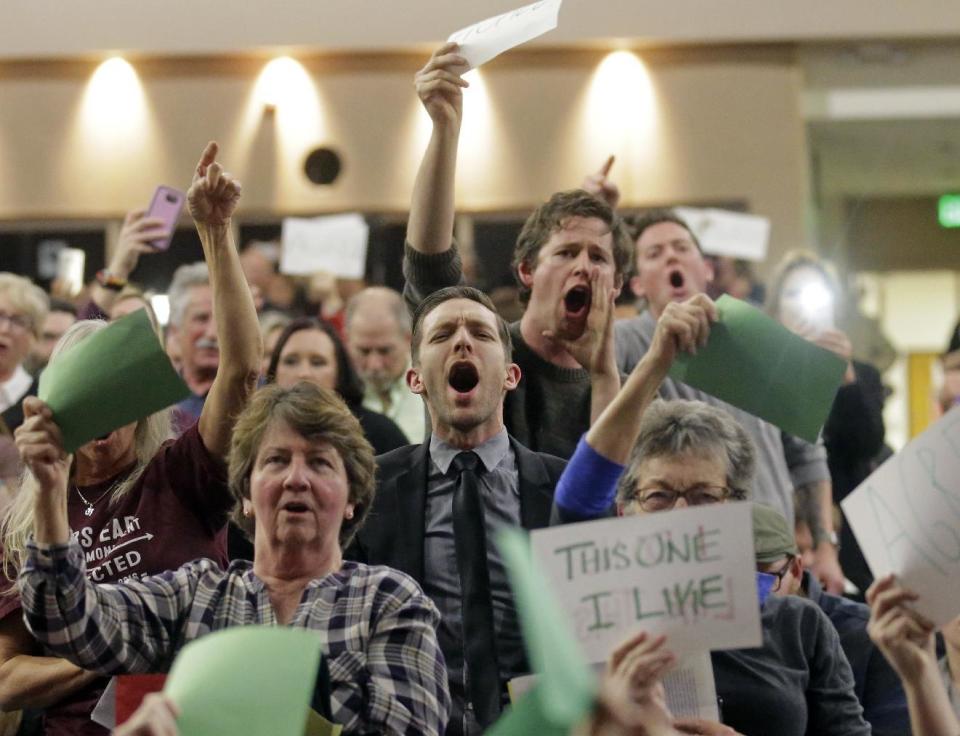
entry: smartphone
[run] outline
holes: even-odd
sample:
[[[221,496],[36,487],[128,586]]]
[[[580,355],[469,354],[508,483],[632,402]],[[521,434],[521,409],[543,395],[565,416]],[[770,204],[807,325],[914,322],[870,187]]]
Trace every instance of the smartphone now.
[[[149,207],[145,216],[159,218],[163,223],[162,227],[170,232],[170,236],[164,239],[152,241],[151,245],[158,250],[164,250],[168,249],[185,201],[185,193],[164,185],[160,185],[156,189]]]

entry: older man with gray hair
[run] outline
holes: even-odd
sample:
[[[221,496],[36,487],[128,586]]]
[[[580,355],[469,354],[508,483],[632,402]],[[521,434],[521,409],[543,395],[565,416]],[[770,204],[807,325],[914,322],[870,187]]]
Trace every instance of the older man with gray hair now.
[[[411,319],[402,297],[397,291],[384,287],[369,287],[355,294],[346,305],[345,326],[347,347],[353,362],[365,384],[364,406],[373,411],[384,414],[398,425],[411,443],[422,443],[426,434],[426,415],[423,401],[409,390],[405,377],[411,364]]]
[[[178,430],[183,430],[199,418],[207,394],[216,376],[220,358],[220,354],[213,312],[213,295],[206,263],[198,262],[181,266],[176,270],[169,291],[170,313],[168,328],[178,354],[182,376],[192,395],[178,404],[176,422]]]

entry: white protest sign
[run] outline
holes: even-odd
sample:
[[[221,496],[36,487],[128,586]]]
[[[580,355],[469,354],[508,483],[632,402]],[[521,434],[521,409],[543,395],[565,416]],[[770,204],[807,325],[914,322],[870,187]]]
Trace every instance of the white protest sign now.
[[[714,208],[699,208],[677,207],[676,211],[688,224],[698,239],[705,254],[730,257],[760,262],[765,260],[769,241],[770,225],[769,219],[764,217]]]
[[[534,554],[550,578],[559,601],[570,616],[578,641],[590,662],[604,661],[614,646],[639,629],[668,634],[670,649],[681,656],[697,651],[759,646],[761,638],[750,503],[731,503],[568,525],[531,532],[531,543]]]
[[[453,33],[447,40],[459,44],[459,54],[468,60],[471,68],[476,68],[504,52],[539,36],[557,27],[559,12],[562,0],[542,0],[485,20]]]
[[[893,571],[908,588],[919,594],[916,609],[940,626],[960,615],[960,407],[955,407],[882,465],[840,504],[874,576],[879,578]]]
[[[64,282],[70,295],[76,295],[81,291],[84,281],[85,260],[86,254],[82,249],[67,247],[60,250],[57,255],[57,278]]]
[[[341,278],[360,278],[364,277],[369,233],[369,226],[360,214],[346,214],[309,219],[285,218],[282,224],[280,272],[291,275],[307,275],[320,271],[328,271]]]

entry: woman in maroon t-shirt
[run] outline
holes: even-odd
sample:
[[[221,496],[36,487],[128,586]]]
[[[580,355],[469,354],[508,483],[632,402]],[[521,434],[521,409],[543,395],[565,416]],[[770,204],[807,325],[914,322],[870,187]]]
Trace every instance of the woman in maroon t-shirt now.
[[[77,449],[72,466],[68,513],[71,529],[85,551],[89,578],[101,583],[128,580],[174,568],[202,556],[226,563],[226,521],[233,504],[226,482],[225,459],[235,418],[255,388],[262,352],[254,304],[243,276],[229,222],[240,196],[240,185],[215,162],[217,147],[211,142],[201,156],[187,198],[202,244],[212,286],[195,286],[193,297],[216,323],[220,365],[197,424],[175,441],[170,441],[170,410],[163,411],[114,431]],[[19,598],[14,591],[0,597],[0,703],[5,708],[46,709],[46,734],[107,734],[89,718],[103,685],[102,679],[59,658],[46,657],[28,633],[19,614]],[[14,505],[2,523],[5,572],[12,579],[33,528],[32,497],[36,482],[27,472]],[[107,325],[101,321],[86,321],[75,325],[58,344],[57,353]],[[25,402],[24,432],[30,432],[31,420],[45,409],[37,398]],[[206,338],[206,330],[197,330],[196,341]]]

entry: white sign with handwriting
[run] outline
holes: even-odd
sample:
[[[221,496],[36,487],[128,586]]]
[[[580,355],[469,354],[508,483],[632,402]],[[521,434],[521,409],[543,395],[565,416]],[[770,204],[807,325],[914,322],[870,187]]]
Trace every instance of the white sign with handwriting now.
[[[918,594],[916,609],[940,626],[960,615],[960,407],[955,407],[882,465],[840,503],[875,578],[894,572],[903,584]]]
[[[531,4],[485,20],[453,33],[447,41],[458,43],[460,55],[467,59],[471,68],[476,68],[504,52],[557,28],[559,12],[562,0],[541,0]]]
[[[551,579],[560,603],[570,614],[577,637],[590,662],[604,661],[612,649],[627,636],[643,628],[652,634],[667,633],[670,649],[679,655],[700,651],[760,646],[761,638],[750,503],[735,503],[677,510],[554,527],[531,532],[532,550]]]
[[[676,211],[688,224],[698,239],[705,254],[743,259],[758,262],[764,261],[766,257],[770,232],[770,220],[765,217],[715,208],[700,208],[676,207]]]
[[[309,219],[297,218],[285,218],[282,224],[282,247],[280,263],[280,273],[292,275],[307,275],[322,271],[327,271],[339,277],[356,279],[364,277],[369,234],[369,226],[360,214],[344,214]]]

